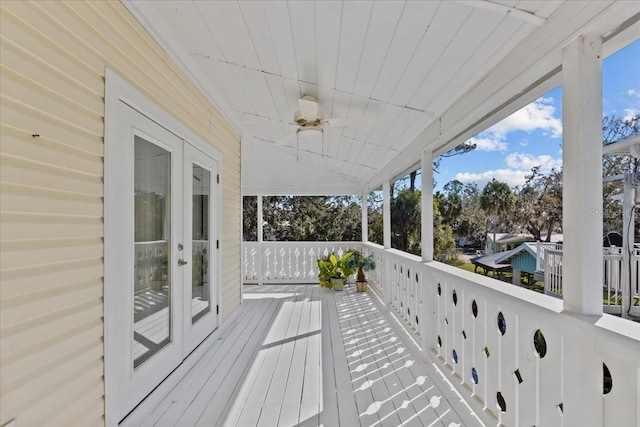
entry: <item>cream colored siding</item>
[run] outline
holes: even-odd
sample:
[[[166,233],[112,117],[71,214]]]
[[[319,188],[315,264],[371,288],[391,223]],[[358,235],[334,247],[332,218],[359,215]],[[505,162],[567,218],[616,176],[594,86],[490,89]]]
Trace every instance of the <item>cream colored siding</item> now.
[[[0,353],[0,426],[15,417],[21,425],[100,425],[104,423],[103,340],[103,189],[104,69],[108,66],[223,154],[221,172],[223,200],[221,226],[222,270],[222,316],[225,320],[240,303],[240,143],[234,131],[120,2],[29,2],[4,0],[0,3],[1,65],[0,270],[1,274]]]

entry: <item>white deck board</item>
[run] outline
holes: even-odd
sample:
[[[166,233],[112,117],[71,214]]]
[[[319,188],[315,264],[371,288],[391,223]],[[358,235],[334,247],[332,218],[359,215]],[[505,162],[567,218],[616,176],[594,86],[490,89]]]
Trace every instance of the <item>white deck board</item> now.
[[[420,426],[479,425],[463,403],[457,402],[435,368],[421,360],[418,350],[368,294],[357,294],[353,288],[340,292],[324,290],[313,285],[245,285],[242,312],[233,324],[223,325],[216,333],[220,335],[215,345],[144,421],[144,426],[298,426]]]

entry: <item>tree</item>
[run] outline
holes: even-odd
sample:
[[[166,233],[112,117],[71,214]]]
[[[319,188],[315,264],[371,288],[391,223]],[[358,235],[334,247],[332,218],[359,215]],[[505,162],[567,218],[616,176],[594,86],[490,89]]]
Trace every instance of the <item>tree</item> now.
[[[267,196],[263,198],[264,238],[280,241],[356,241],[361,240],[361,209],[358,196]],[[250,233],[250,224],[255,222],[249,205],[249,209],[245,209],[243,230],[247,229],[244,234]]]
[[[485,213],[480,206],[481,193],[476,183],[469,183],[464,185],[461,195],[462,199],[462,212],[456,232],[459,237],[464,237],[470,239],[475,245],[479,243],[484,247],[486,243],[486,235],[485,228],[487,220]]]
[[[454,180],[446,184],[443,188],[444,193],[440,201],[440,212],[443,218],[444,222],[451,226],[453,230],[457,229],[462,212],[462,193],[464,186],[460,181]]]
[[[508,223],[507,215],[513,204],[513,195],[509,186],[505,183],[497,181],[494,177],[484,188],[480,197],[480,207],[488,215],[493,227],[493,239],[494,245],[496,240],[495,235],[499,225]]]
[[[562,170],[552,169],[550,173],[545,175],[541,171],[541,166],[534,166],[531,174],[526,176],[525,184],[520,188],[516,190],[516,208],[513,212],[513,220],[532,235],[538,241],[550,241],[552,232],[561,230],[562,224]],[[542,238],[542,233],[546,234],[545,239]]]
[[[603,227],[605,232],[616,231],[622,234],[623,220],[622,204],[619,200],[615,200],[614,197],[623,193],[623,181],[603,182]],[[612,115],[603,117],[603,144],[606,145],[640,134],[640,113],[626,120]],[[640,172],[640,162],[631,156],[627,155],[607,155],[603,157],[603,177],[609,177],[619,175],[631,174]],[[640,234],[640,230],[636,229],[636,234]],[[640,235],[637,235],[636,239],[640,239]]]
[[[243,241],[257,241],[257,196],[243,196]]]
[[[434,250],[434,260],[454,265],[458,265],[462,262],[456,252],[456,246],[451,227],[447,224],[446,224],[440,208],[443,197],[441,193],[437,193],[433,198],[434,226],[433,248]]]
[[[384,241],[383,236],[383,218],[382,195],[381,191],[375,191],[367,194],[368,208],[368,233],[369,241],[382,245]]]
[[[391,200],[392,247],[407,252],[416,254],[420,254],[421,203],[421,192],[417,190],[412,191],[407,188],[403,188],[398,193],[397,197]]]
[[[434,160],[433,165],[433,172],[438,173],[441,160],[443,158],[451,157],[467,153],[475,149],[477,144],[467,143],[469,142],[465,142],[458,145],[452,149],[441,155],[436,159]]]

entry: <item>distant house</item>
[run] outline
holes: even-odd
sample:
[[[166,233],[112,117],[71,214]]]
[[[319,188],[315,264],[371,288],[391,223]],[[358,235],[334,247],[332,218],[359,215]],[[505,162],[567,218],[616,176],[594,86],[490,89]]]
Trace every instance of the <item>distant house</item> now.
[[[485,252],[488,255],[511,250],[525,242],[531,241],[535,241],[535,239],[531,234],[523,233],[495,233],[495,242],[493,241],[494,235],[493,233],[487,233]]]
[[[526,242],[535,242],[536,240],[531,234],[525,233],[495,233],[495,242],[493,241],[494,235],[493,233],[487,233],[486,239],[485,254],[489,255],[495,253],[508,251],[517,247]],[[550,241],[551,243],[560,242],[564,239],[562,234],[552,233]],[[544,242],[546,239],[546,233],[542,233],[541,237]]]
[[[523,274],[528,280],[530,283],[536,271],[537,265],[537,257],[538,245],[534,243],[524,243],[519,246],[505,253],[499,258],[501,263],[510,264],[513,274],[512,284],[520,285]]]
[[[538,246],[536,242],[525,242],[512,249],[471,259],[475,267],[475,273],[480,268],[483,270],[485,275],[491,270],[499,279],[505,272],[513,272],[512,284],[520,285],[523,274],[530,283],[533,278],[537,268]],[[552,237],[561,237],[561,235],[557,235]],[[499,242],[501,239],[495,239]]]

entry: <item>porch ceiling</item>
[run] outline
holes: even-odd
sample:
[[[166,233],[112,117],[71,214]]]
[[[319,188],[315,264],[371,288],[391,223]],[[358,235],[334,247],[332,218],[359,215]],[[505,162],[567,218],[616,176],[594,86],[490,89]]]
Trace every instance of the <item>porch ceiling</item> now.
[[[351,1],[124,1],[127,6],[188,73],[242,135],[243,192],[248,193],[351,193],[370,189],[416,165],[421,149],[430,148],[438,155],[556,86],[562,47],[578,35],[591,32],[607,35],[620,27],[629,39],[629,27],[637,37],[640,2],[610,1]],[[302,95],[315,96],[325,117],[371,118],[371,124],[334,130],[334,135],[325,134],[323,155],[321,139],[309,142],[293,140],[279,147],[274,143],[296,129],[290,124]],[[300,180],[300,171],[310,172],[315,179]],[[609,53],[618,47],[610,43]]]

